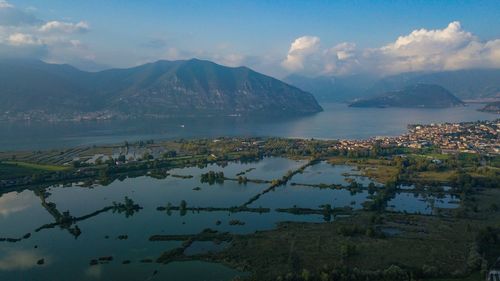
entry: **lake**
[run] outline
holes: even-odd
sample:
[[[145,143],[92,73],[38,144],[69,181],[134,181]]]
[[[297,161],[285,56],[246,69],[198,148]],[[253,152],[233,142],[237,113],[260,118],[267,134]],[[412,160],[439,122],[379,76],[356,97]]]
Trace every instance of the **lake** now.
[[[44,123],[36,122],[24,122],[0,123],[0,150],[27,150],[56,148],[98,144],[115,143],[151,139],[162,139],[231,136],[270,136],[304,138],[335,139],[361,139],[377,136],[394,136],[406,132],[407,125],[411,123],[427,123],[471,121],[496,119],[500,115],[476,111],[483,105],[473,104],[463,107],[440,109],[366,108],[350,108],[346,104],[334,103],[323,103],[324,111],[314,115],[297,118],[279,119],[273,119],[257,116],[252,119],[240,117],[189,119],[131,120],[100,121]]]
[[[295,207],[317,209],[326,204],[336,208],[361,209],[363,203],[372,199],[366,190],[351,192],[344,188],[339,189],[321,188],[290,183],[313,184],[339,184],[346,187],[352,178],[366,187],[372,180],[358,175],[359,170],[356,166],[336,165],[320,162],[293,176],[289,184],[277,188],[269,192],[263,193],[269,183],[240,183],[229,180],[213,184],[200,182],[201,175],[209,171],[220,172],[231,178],[243,173],[250,179],[270,180],[280,178],[290,170],[294,170],[304,165],[305,161],[274,157],[251,163],[231,162],[223,166],[212,164],[205,167],[191,167],[172,169],[168,171],[170,175],[163,179],[144,176],[116,180],[106,186],[96,185],[85,187],[75,184],[68,186],[56,185],[42,189],[0,193],[0,280],[30,280],[34,281],[61,280],[89,281],[94,280],[166,280],[209,281],[230,280],[235,276],[248,274],[219,264],[196,260],[159,264],[154,262],[163,252],[180,247],[183,241],[148,241],[152,235],[174,235],[196,234],[208,228],[222,232],[244,234],[275,228],[277,223],[287,221],[326,223],[337,218],[327,218],[317,214],[309,215],[281,212],[276,209]],[[453,208],[458,206],[457,198],[446,195],[438,197],[414,194],[409,187],[407,194],[404,189],[387,205],[390,211],[430,214],[437,208]],[[242,205],[255,195],[263,192],[249,207],[270,208],[267,212],[194,211],[190,209],[183,213],[179,210],[166,211],[156,208],[170,205],[178,207],[183,199],[188,207],[209,207],[226,208]],[[219,252],[230,246],[230,242],[196,241],[183,251],[187,257],[210,252]],[[96,212],[123,200],[126,196],[143,208],[130,213],[110,211]],[[71,224],[52,227],[41,227],[56,221],[54,213],[66,211],[72,216],[83,219]],[[113,257],[92,266],[89,261],[106,257]],[[71,232],[78,226],[80,233]],[[56,211],[48,208],[51,203]],[[43,259],[43,264],[36,263]]]

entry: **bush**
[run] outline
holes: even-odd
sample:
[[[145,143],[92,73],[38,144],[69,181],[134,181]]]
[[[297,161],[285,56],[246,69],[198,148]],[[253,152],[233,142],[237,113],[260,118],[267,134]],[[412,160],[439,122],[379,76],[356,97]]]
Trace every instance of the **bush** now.
[[[356,252],[356,246],[352,244],[342,244],[340,248],[340,253],[343,259],[347,258],[354,255]]]
[[[389,268],[385,269],[383,273],[384,277],[384,280],[389,281],[406,281],[409,279],[408,276],[407,272],[396,265],[391,265]]]
[[[422,274],[426,277],[437,277],[439,275],[439,271],[437,267],[433,266],[425,265],[423,265],[422,270]]]

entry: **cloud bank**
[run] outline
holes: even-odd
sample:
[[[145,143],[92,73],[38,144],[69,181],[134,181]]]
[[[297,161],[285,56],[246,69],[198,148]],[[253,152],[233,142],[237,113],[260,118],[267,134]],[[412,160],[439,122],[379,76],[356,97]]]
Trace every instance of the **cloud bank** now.
[[[89,30],[89,26],[88,23],[81,21],[77,23],[64,22],[58,21],[50,21],[41,26],[39,30],[42,32],[53,32],[72,33],[81,32],[79,33],[85,32]]]
[[[464,30],[457,20],[442,29],[429,30],[424,28],[415,30],[408,34],[401,36],[394,41],[378,48],[368,49],[358,49],[354,43],[345,42],[329,48],[325,48],[320,45],[320,38],[313,36],[305,36],[297,38],[292,42],[286,58],[282,61],[282,65],[287,71],[313,75],[339,75],[360,72],[371,72],[381,74],[392,74],[413,71],[426,71],[453,70],[469,68],[500,68],[500,39],[482,41],[476,36]]]
[[[53,20],[49,21],[44,21],[31,14],[32,9],[21,9],[4,0],[0,0],[0,57],[15,58],[20,57],[24,58],[41,59],[52,62],[61,63],[71,63],[80,65],[84,62],[93,60],[94,56],[87,46],[79,40],[79,36],[90,30],[89,24],[84,21],[74,23],[70,22]]]
[[[103,49],[91,49],[85,42],[85,35],[92,31],[89,23],[83,20],[73,21],[52,19],[47,21],[39,19],[33,13],[38,10],[34,8],[19,8],[5,0],[0,0],[0,57],[12,57],[35,58],[56,63],[68,63],[89,70],[96,70],[104,68],[96,62],[96,51],[104,62],[115,66],[126,67],[162,59],[174,60],[195,58],[208,59],[227,66],[248,66],[261,72],[281,77],[294,72],[311,76],[326,75],[344,75],[360,73],[372,73],[378,75],[387,75],[412,71],[428,71],[451,70],[471,68],[500,68],[500,39],[482,40],[462,27],[459,21],[454,21],[439,29],[417,29],[398,37],[384,45],[372,48],[361,48],[352,42],[345,42],[332,46],[323,46],[321,38],[312,34],[298,37],[291,41],[288,49],[247,50],[247,53],[235,49],[230,42],[219,42],[209,46],[202,44],[183,44],[184,36],[179,40],[160,33],[142,43],[136,42],[139,52],[133,45],[108,49],[99,42],[94,42]]]

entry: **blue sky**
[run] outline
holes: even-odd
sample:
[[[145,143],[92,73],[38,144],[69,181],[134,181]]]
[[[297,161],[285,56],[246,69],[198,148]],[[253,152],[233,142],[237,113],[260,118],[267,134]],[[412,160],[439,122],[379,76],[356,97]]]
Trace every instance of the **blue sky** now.
[[[341,75],[368,71],[388,73],[418,70],[436,70],[475,67],[500,67],[500,61],[500,1],[282,1],[201,1],[161,1],[87,0],[83,1],[43,0],[0,0],[0,26],[0,52],[39,57],[52,62],[65,62],[93,70],[108,67],[126,67],[160,59],[182,59],[192,57],[208,59],[230,66],[247,65],[265,73],[277,76],[299,73],[310,75]],[[34,20],[28,23],[16,24],[2,22],[1,17],[13,13],[33,16]],[[404,46],[394,45],[400,36],[413,41]],[[399,66],[380,65],[387,61],[393,62]],[[422,29],[426,31],[411,36],[411,32]],[[53,24],[42,30],[42,26],[50,22],[59,24]],[[449,43],[442,40],[451,37]]]

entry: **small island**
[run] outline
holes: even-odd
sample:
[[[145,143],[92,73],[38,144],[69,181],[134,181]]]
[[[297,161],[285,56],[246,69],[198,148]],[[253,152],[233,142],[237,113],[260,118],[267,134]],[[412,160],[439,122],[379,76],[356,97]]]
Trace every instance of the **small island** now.
[[[446,108],[450,107],[463,106],[464,102],[462,101],[447,90],[439,85],[431,84],[417,84],[408,86],[401,90],[388,92],[381,95],[370,98],[362,99],[355,101],[348,106],[353,107],[376,107],[383,108],[390,107],[413,108]]]
[[[487,103],[482,109],[481,107],[480,111],[493,113],[500,114],[500,101],[495,101],[497,102],[493,102]]]

